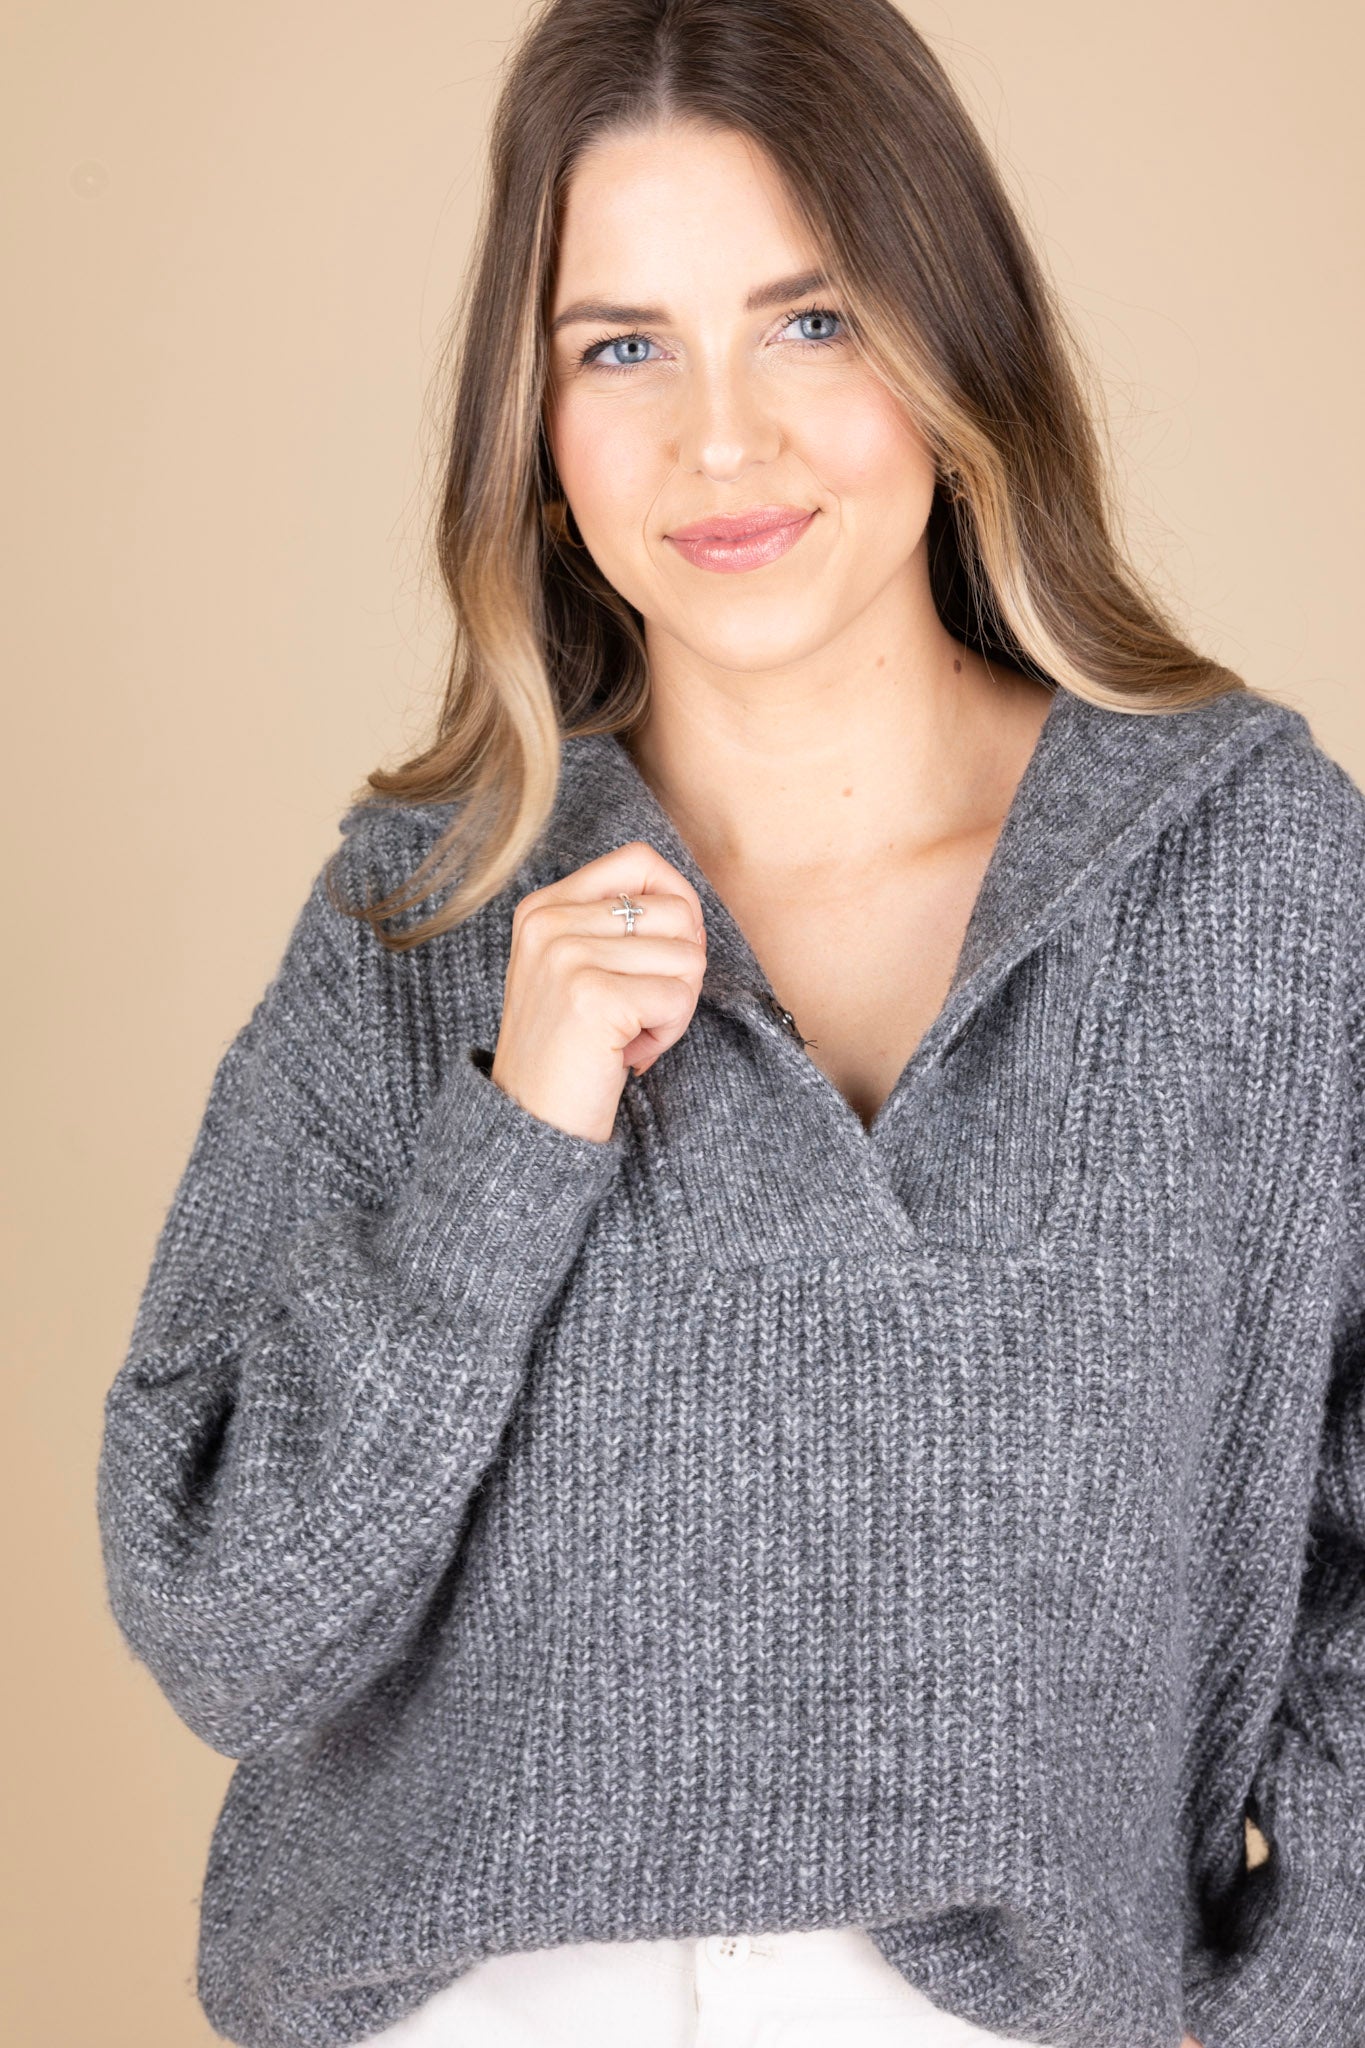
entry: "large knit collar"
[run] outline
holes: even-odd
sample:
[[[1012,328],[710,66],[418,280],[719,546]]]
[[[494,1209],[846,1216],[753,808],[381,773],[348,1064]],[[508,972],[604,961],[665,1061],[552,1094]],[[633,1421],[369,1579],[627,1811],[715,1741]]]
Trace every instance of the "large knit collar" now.
[[[1180,711],[1126,712],[1104,708],[1058,686],[996,843],[972,912],[947,1000],[920,1047],[920,1056],[935,1057],[1010,969],[1135,859],[1163,827],[1190,809],[1251,748],[1279,735],[1311,739],[1308,721],[1298,710],[1252,691],[1233,691]],[[706,914],[709,956],[701,994],[726,1008],[750,1002],[767,980],[745,937],[622,743],[615,734],[590,734],[565,740],[555,810],[522,879],[537,887],[632,839],[645,839],[692,881]]]

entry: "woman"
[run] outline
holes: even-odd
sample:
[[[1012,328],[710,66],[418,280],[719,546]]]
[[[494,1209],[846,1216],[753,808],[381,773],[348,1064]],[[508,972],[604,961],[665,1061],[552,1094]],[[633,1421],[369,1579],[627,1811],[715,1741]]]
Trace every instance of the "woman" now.
[[[460,634],[435,742],[349,809],[268,990],[222,1060],[106,1409],[98,1498],[113,1615],[189,1726],[238,1763],[209,1851],[198,1991],[212,2025],[249,2048],[308,2042],[738,2044],[1051,2042],[1058,2048],[1351,2048],[1365,2007],[1362,1361],[1365,998],[1358,903],[1365,799],[1293,712],[1187,647],[1121,559],[1065,329],[979,138],[929,49],[884,0],[553,0],[522,38],[496,115],[489,203],[461,332],[439,550]]]

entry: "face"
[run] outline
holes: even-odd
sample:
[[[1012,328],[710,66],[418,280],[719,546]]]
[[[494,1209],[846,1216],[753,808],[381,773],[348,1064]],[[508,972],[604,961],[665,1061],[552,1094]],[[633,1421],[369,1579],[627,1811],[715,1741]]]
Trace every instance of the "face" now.
[[[932,454],[904,411],[852,346],[838,295],[810,279],[817,263],[770,161],[745,138],[683,124],[600,142],[575,170],[564,213],[551,324],[546,430],[568,503],[594,562],[644,618],[651,652],[668,636],[717,666],[751,671],[786,666],[828,647],[902,578],[925,575],[923,540],[936,480]],[[682,529],[756,513],[757,535],[691,544]]]

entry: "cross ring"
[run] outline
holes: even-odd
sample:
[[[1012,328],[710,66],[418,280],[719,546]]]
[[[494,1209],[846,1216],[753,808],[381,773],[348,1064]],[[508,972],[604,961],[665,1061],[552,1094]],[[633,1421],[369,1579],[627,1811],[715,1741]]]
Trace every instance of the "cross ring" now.
[[[624,917],[626,921],[624,929],[628,933],[633,932],[635,919],[644,913],[645,906],[641,904],[633,904],[627,892],[622,892],[622,906],[613,909],[611,915],[618,917]]]

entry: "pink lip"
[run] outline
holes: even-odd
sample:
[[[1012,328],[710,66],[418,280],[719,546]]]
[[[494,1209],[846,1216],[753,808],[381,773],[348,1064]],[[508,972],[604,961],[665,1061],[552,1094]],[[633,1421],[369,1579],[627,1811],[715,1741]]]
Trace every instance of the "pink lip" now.
[[[791,506],[768,506],[726,519],[712,518],[676,530],[666,536],[693,566],[723,573],[737,573],[775,561],[794,547],[816,515],[814,511],[804,512]]]
[[[734,542],[807,517],[806,509],[787,504],[768,504],[730,515],[715,515],[672,530],[668,537],[682,541],[720,540]]]

